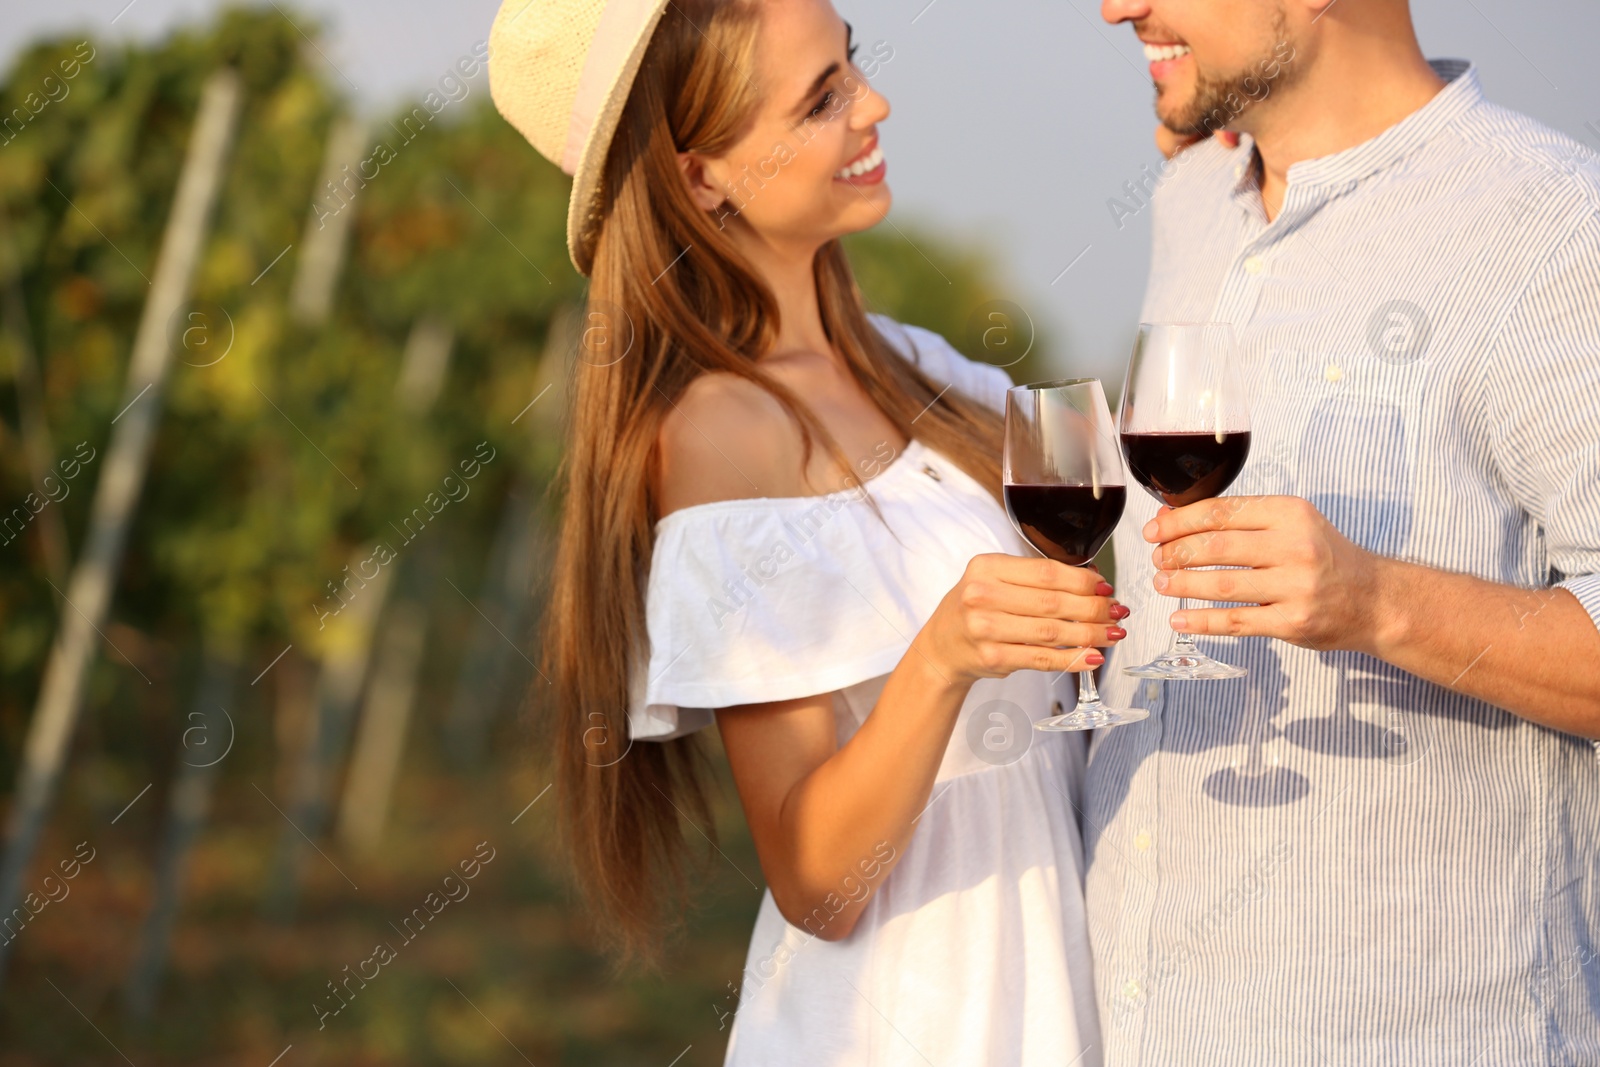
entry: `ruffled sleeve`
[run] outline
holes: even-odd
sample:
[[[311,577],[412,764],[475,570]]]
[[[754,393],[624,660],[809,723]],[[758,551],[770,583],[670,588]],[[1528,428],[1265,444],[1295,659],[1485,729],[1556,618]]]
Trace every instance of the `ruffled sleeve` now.
[[[637,680],[629,727],[636,740],[666,740],[710,725],[714,709],[829,693],[891,672],[938,601],[937,588],[904,573],[909,560],[858,492],[847,491],[808,499],[750,500],[704,505],[670,515],[659,524],[647,596],[647,621],[651,647],[647,676]]]
[[[744,499],[695,506],[672,513],[658,523],[645,604],[650,653],[633,677],[628,723],[634,740],[669,740],[714,723],[714,709],[832,693],[891,672],[975,553],[1019,551],[1014,532],[986,489],[915,439],[868,484],[877,514],[860,488],[817,497]],[[1010,378],[998,368],[968,360],[935,333],[874,315],[873,320],[886,339],[942,387],[948,385],[1001,412]]]
[[[921,327],[900,323],[883,315],[869,315],[870,320],[882,336],[906,358],[914,363],[940,387],[949,386],[1000,414],[1004,414],[1006,392],[1015,384],[1001,367],[972,360],[959,352],[941,335]]]

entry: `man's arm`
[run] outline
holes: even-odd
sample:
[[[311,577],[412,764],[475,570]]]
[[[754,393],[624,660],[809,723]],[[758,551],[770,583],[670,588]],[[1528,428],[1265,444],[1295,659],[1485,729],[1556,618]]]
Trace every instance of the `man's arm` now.
[[[1190,633],[1274,637],[1302,647],[1365,652],[1425,679],[1550,727],[1600,739],[1600,631],[1582,601],[1569,588],[1523,589],[1380,557],[1350,542],[1307,501],[1294,497],[1231,497],[1163,511],[1145,529],[1146,540],[1157,541],[1155,588],[1166,595],[1249,605],[1174,613],[1173,628]],[[1574,583],[1600,597],[1600,578]],[[1186,569],[1215,566],[1246,567],[1250,570],[1201,571]]]
[[[1476,390],[1465,407],[1483,415],[1474,428],[1490,460],[1489,478],[1540,526],[1547,566],[1569,577],[1549,589],[1524,589],[1375,556],[1350,542],[1306,501],[1291,497],[1230,497],[1163,512],[1146,528],[1146,539],[1158,542],[1156,588],[1168,595],[1263,606],[1189,611],[1181,621],[1190,632],[1273,636],[1308,647],[1364,651],[1424,678],[1554,728],[1600,738],[1600,376],[1600,213],[1591,211],[1529,280],[1484,357]],[[1239,565],[1252,570],[1200,573],[1177,568]]]

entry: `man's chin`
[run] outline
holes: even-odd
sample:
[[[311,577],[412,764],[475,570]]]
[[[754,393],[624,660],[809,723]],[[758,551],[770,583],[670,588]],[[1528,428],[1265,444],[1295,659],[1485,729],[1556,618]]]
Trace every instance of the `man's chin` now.
[[[1178,109],[1169,109],[1163,108],[1158,105],[1156,115],[1161,125],[1170,132],[1176,135],[1184,137],[1196,136],[1201,131],[1192,116]]]
[[[1192,100],[1179,98],[1181,93],[1174,87],[1164,88],[1157,87],[1154,109],[1158,121],[1171,132],[1182,135],[1189,134],[1192,123],[1185,121],[1191,118]]]
[[[1204,136],[1214,131],[1208,129],[1204,123],[1208,113],[1199,111],[1191,102],[1185,102],[1185,106],[1163,106],[1163,101],[1157,100],[1156,116],[1161,125],[1170,132],[1181,137],[1193,137]]]

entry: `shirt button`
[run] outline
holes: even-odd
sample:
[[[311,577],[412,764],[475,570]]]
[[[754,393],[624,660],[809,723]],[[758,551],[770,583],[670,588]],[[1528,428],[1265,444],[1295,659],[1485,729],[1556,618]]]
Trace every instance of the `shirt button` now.
[[[1331,383],[1337,382],[1341,380],[1344,372],[1340,366],[1336,364],[1330,364],[1325,367],[1324,374],[1325,380]]]
[[[1236,165],[1233,172],[1236,179],[1242,178],[1244,171],[1243,165]]]
[[[1258,256],[1251,256],[1244,261],[1243,265],[1246,272],[1252,275],[1259,275],[1263,270],[1265,265],[1263,260]]]
[[[1138,981],[1130,979],[1126,982],[1121,991],[1124,996],[1129,999],[1136,999],[1142,994],[1142,987]]]
[[[1146,830],[1140,830],[1136,835],[1134,839],[1134,846],[1138,851],[1143,852],[1147,851],[1151,846],[1153,842],[1152,835]]]

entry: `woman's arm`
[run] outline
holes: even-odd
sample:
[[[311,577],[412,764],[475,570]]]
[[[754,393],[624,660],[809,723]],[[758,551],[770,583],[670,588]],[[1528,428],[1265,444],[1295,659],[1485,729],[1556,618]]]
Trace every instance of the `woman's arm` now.
[[[838,747],[832,694],[718,711],[718,725],[765,876],[779,910],[789,922],[831,941],[848,936],[870,895],[898,860],[926,806],[959,710],[974,680],[1025,670],[1082,671],[1097,661],[1095,646],[1109,646],[1123,634],[1113,617],[1110,589],[1096,572],[1043,560],[987,554],[972,559],[962,580],[947,594],[889,678],[874,709],[847,744]]]

